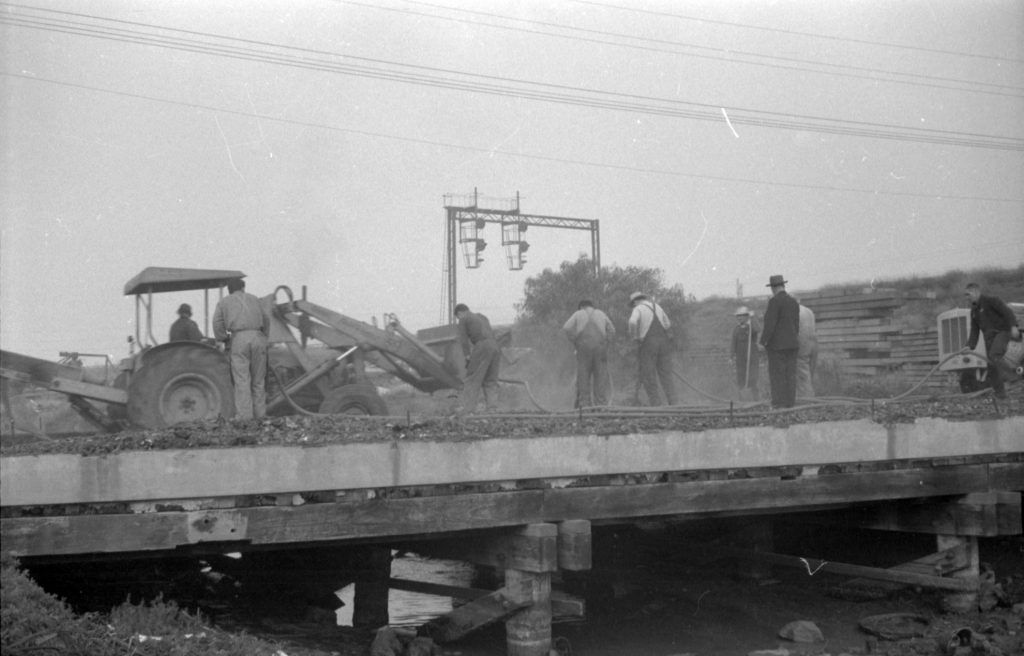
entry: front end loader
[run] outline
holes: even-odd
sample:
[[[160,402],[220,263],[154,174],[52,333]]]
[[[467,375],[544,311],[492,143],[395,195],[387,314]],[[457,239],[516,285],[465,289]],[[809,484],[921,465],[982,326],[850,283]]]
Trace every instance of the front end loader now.
[[[125,285],[125,295],[135,296],[136,334],[129,338],[134,353],[119,364],[119,373],[111,385],[88,382],[79,368],[0,350],[0,377],[64,393],[75,410],[102,431],[116,431],[131,426],[156,429],[185,422],[234,416],[234,401],[229,355],[212,340],[158,342],[153,333],[153,294],[199,290],[204,291],[204,333],[209,334],[211,290],[222,298],[228,281],[246,275],[239,271],[149,267]],[[384,329],[351,318],[305,300],[305,289],[299,299],[284,285],[260,300],[270,320],[267,412],[272,415],[300,413],[387,415],[387,406],[365,371],[370,364],[424,392],[461,389],[462,358],[453,326],[433,328],[429,345],[405,329],[394,315],[388,315]]]

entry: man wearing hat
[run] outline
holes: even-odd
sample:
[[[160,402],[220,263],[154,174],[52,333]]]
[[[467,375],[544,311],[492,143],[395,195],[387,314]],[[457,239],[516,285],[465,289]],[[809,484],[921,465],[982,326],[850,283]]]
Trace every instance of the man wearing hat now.
[[[169,341],[202,341],[203,337],[195,321],[191,320],[192,310],[189,304],[182,304],[177,311],[179,317],[172,325],[170,329]]]
[[[800,308],[798,302],[786,293],[785,286],[786,282],[782,275],[772,275],[768,284],[773,295],[769,301],[765,313],[760,344],[766,349],[768,360],[772,407],[785,408],[793,407],[796,401],[797,359],[799,344]]]
[[[741,400],[758,400],[759,351],[757,346],[758,330],[753,324],[753,317],[751,311],[744,305],[735,311],[737,322],[732,335],[731,359],[736,368],[736,378]]]
[[[638,354],[639,377],[647,394],[649,405],[654,406],[662,405],[661,396],[658,386],[659,380],[668,406],[676,404],[673,375],[673,348],[670,330],[671,323],[667,315],[661,307],[642,292],[634,292],[630,297],[632,312],[628,322],[628,334],[634,340],[640,343]]]

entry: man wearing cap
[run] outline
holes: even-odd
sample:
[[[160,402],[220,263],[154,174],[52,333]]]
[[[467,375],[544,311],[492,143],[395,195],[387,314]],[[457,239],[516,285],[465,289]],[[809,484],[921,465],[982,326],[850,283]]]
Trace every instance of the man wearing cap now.
[[[203,337],[195,321],[191,320],[192,312],[190,304],[182,304],[177,311],[179,317],[172,325],[170,329],[169,341],[202,341]]]
[[[614,325],[604,312],[595,308],[591,300],[581,300],[576,311],[563,326],[563,330],[575,347],[577,366],[577,389],[575,407],[604,406],[609,403],[608,347],[615,334]]]
[[[628,322],[628,333],[631,338],[639,343],[638,360],[640,380],[647,394],[649,405],[654,406],[662,405],[662,398],[658,386],[659,381],[668,405],[676,405],[676,400],[673,376],[673,350],[670,320],[662,308],[642,292],[634,292],[630,297],[632,312]]]
[[[267,371],[269,315],[265,313],[258,298],[244,291],[245,283],[240,279],[232,279],[227,284],[229,295],[220,300],[215,310],[213,321],[213,330],[217,340],[229,343],[231,368],[234,387],[236,417],[242,419],[263,418],[266,413],[265,379]]]
[[[482,314],[471,312],[467,305],[460,303],[455,306],[454,313],[458,321],[458,336],[463,352],[467,356],[466,377],[459,400],[459,414],[474,412],[482,390],[487,410],[496,409],[501,352],[493,333],[489,320]]]
[[[740,400],[758,400],[759,351],[757,346],[758,330],[753,324],[752,312],[744,306],[737,309],[735,313],[737,324],[732,332],[731,359],[736,369],[736,377]]]
[[[772,406],[776,408],[789,408],[795,406],[796,396],[796,373],[799,344],[800,308],[796,300],[785,292],[785,281],[782,275],[772,275],[768,284],[773,295],[769,301],[765,312],[760,343],[766,350],[768,359]]]

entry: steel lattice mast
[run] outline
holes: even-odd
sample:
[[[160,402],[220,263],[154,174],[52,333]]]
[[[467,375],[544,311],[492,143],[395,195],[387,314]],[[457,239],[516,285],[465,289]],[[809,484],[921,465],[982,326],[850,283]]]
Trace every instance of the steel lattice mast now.
[[[591,259],[595,276],[601,271],[599,220],[528,214],[520,212],[518,191],[515,199],[487,199],[492,207],[481,207],[479,194],[475,188],[473,194],[460,196],[449,194],[444,195],[444,206],[446,213],[445,258],[446,287],[442,299],[442,312],[447,311],[447,322],[454,323],[454,307],[457,296],[457,268],[456,263],[459,245],[463,247],[466,268],[477,268],[481,259],[478,254],[484,249],[485,243],[478,235],[478,231],[488,223],[501,224],[502,244],[506,250],[509,268],[513,270],[520,270],[525,260],[523,256],[529,245],[522,238],[522,234],[530,226],[589,231],[591,239]]]

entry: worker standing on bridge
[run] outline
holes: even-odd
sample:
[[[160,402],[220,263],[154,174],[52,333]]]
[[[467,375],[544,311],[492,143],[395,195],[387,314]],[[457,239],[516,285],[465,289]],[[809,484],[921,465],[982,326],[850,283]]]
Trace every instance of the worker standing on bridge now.
[[[227,285],[229,294],[218,303],[213,318],[213,327],[215,338],[226,343],[229,349],[234,391],[236,417],[241,419],[262,418],[266,413],[265,381],[267,372],[269,317],[264,312],[259,298],[244,291],[245,283],[240,279],[231,279]]]
[[[782,275],[772,275],[768,284],[773,295],[770,299],[765,312],[763,329],[760,342],[767,352],[772,406],[776,408],[789,408],[795,406],[796,394],[797,362],[799,345],[800,311],[798,302],[786,293],[785,286],[787,282]]]
[[[467,356],[466,377],[459,401],[459,414],[474,412],[482,389],[487,411],[496,409],[501,352],[487,317],[481,314],[471,312],[467,305],[460,303],[453,308],[458,322],[458,336],[463,352]]]
[[[758,400],[758,384],[760,359],[757,343],[758,331],[754,324],[752,312],[746,307],[742,306],[734,312],[738,322],[733,331],[731,347],[731,360],[735,366],[737,384],[741,400]]]
[[[202,341],[203,336],[195,321],[191,319],[192,311],[190,304],[182,304],[177,311],[179,317],[172,325],[170,329],[169,341]]]
[[[575,348],[577,367],[577,388],[575,408],[609,405],[608,347],[615,335],[614,325],[604,312],[595,308],[591,300],[581,300],[576,311],[564,324],[563,329]]]
[[[815,397],[814,382],[814,375],[818,354],[818,342],[816,336],[816,318],[814,312],[804,304],[799,303],[799,324],[797,366],[797,398],[811,398]]]
[[[971,282],[966,287],[965,295],[971,302],[971,329],[967,345],[972,350],[977,346],[979,334],[983,336],[988,360],[988,376],[996,398],[1003,399],[1007,398],[1004,382],[998,365],[1005,355],[1010,338],[1017,340],[1021,335],[1014,312],[999,298],[995,296],[982,294],[979,284]]]
[[[647,394],[649,405],[654,406],[662,405],[658,386],[659,380],[668,405],[676,405],[676,400],[673,376],[673,347],[670,320],[662,308],[642,292],[635,292],[629,297],[632,310],[628,323],[628,333],[631,338],[639,343],[638,360],[639,377]]]

